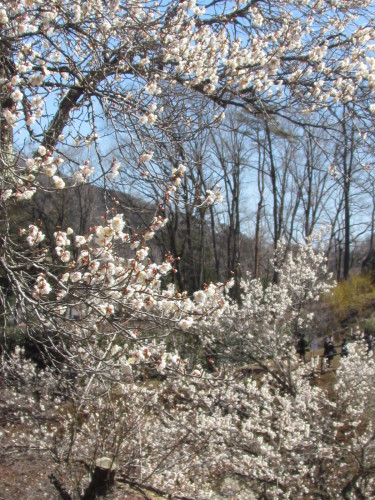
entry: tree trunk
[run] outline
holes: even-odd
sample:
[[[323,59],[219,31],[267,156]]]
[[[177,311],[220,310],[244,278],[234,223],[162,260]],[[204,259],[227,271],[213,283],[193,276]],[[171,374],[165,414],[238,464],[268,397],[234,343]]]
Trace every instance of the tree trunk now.
[[[106,457],[102,457],[97,460],[91,481],[84,494],[81,500],[94,500],[99,497],[107,495],[113,487],[115,483],[115,479],[116,469],[115,465],[112,459]]]

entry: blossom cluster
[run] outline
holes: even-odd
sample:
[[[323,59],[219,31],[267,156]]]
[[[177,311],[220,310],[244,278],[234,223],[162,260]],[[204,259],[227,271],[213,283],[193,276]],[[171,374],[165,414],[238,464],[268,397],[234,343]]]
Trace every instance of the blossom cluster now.
[[[115,379],[117,370],[121,379],[124,367],[129,366],[129,359],[135,360],[130,363],[153,363],[161,371],[168,367],[176,369],[175,354],[169,353],[162,339],[176,329],[186,333],[203,325],[217,321],[229,306],[225,294],[231,286],[230,282],[209,284],[190,298],[187,293],[178,291],[173,284],[165,282],[173,269],[173,258],[169,256],[158,265],[149,258],[150,249],[144,243],[154,234],[165,226],[167,220],[159,216],[154,217],[152,224],[137,238],[126,231],[126,225],[123,214],[116,214],[103,225],[93,227],[88,235],[75,234],[72,228],[54,232],[55,253],[62,268],[58,277],[54,276],[49,272],[39,274],[35,280],[32,297],[37,300],[38,317],[45,318],[51,331],[56,329],[61,337],[75,338],[75,344],[70,346],[67,356],[71,356],[77,369],[78,357],[84,365],[92,362],[94,371],[98,359],[105,356],[107,376]],[[34,225],[24,234],[30,247],[40,249],[45,239],[43,232]],[[150,343],[146,333],[150,322],[158,323],[166,331],[159,341]],[[44,253],[39,251],[39,265],[50,258],[46,248]],[[72,324],[71,319],[72,310],[77,311],[80,321]],[[137,335],[134,334],[136,324],[143,325]],[[132,257],[121,256],[125,251],[133,253]],[[185,364],[181,363],[178,368],[184,370]],[[88,337],[86,332],[88,327],[92,330]],[[94,338],[102,338],[99,345]]]
[[[261,279],[244,279],[241,283],[241,305],[232,304],[222,323],[221,328],[212,330],[209,335],[211,345],[225,345],[226,349],[223,353],[223,359],[228,359],[233,363],[259,362],[277,377],[283,378],[288,386],[293,386],[294,378],[290,376],[290,364],[295,359],[295,345],[298,335],[306,331],[313,318],[313,314],[306,312],[305,308],[308,304],[317,300],[332,289],[333,285],[331,278],[327,271],[326,258],[316,247],[316,239],[311,239],[306,243],[300,243],[293,249],[289,249],[286,241],[280,241],[275,255],[274,266],[277,280],[265,287]]]
[[[177,496],[191,496],[212,497],[214,490],[224,496],[237,492],[240,485],[244,496],[266,493],[274,498],[296,497],[302,493],[309,495],[321,486],[333,498],[340,497],[343,491],[353,486],[365,496],[370,495],[374,486],[373,459],[372,389],[375,375],[374,363],[359,345],[351,345],[349,357],[341,360],[341,365],[337,372],[337,383],[328,399],[325,390],[307,380],[301,367],[295,371],[296,384],[293,394],[287,391],[269,376],[263,374],[262,378],[239,380],[232,371],[225,380],[208,376],[188,378],[177,373],[167,383],[143,384],[128,378],[129,370],[124,371],[123,382],[113,387],[111,395],[102,391],[98,381],[90,384],[92,398],[88,399],[87,382],[65,387],[51,369],[36,370],[20,348],[4,364],[5,379],[11,383],[6,389],[6,395],[12,402],[13,417],[25,431],[14,433],[12,417],[0,434],[0,443],[5,449],[30,447],[49,452],[59,470],[65,489],[72,491],[75,468],[67,455],[88,465],[103,455],[115,463],[119,475],[126,472],[132,483]],[[69,396],[77,404],[75,412],[67,410],[64,400]],[[77,488],[87,486],[89,477],[81,476]],[[38,389],[38,398],[31,397],[25,389]],[[176,356],[169,356],[176,367],[182,361]],[[24,414],[19,409],[26,405],[33,410]],[[235,478],[247,479],[244,484]]]
[[[3,37],[19,41],[14,52],[14,68],[11,75],[2,75],[0,84],[8,93],[13,104],[1,112],[8,127],[15,127],[22,122],[30,128],[39,126],[47,114],[48,99],[42,87],[60,87],[62,100],[73,86],[96,85],[99,77],[93,69],[101,65],[103,69],[102,77],[107,77],[107,89],[103,96],[107,97],[109,86],[119,105],[126,104],[127,114],[137,119],[142,126],[154,126],[158,120],[159,106],[157,100],[166,81],[201,90],[209,95],[225,91],[235,95],[253,94],[267,102],[292,92],[305,101],[310,100],[310,108],[340,101],[346,103],[357,99],[357,88],[365,80],[370,90],[374,89],[374,59],[372,55],[373,31],[366,24],[366,8],[370,9],[371,2],[343,2],[332,7],[332,2],[324,1],[317,3],[287,1],[277,5],[242,3],[232,8],[224,2],[219,2],[216,13],[193,2],[172,2],[166,7],[151,7],[145,1],[100,3],[95,0],[73,3],[50,0],[46,3],[36,2],[0,2]],[[127,79],[131,74],[144,82],[140,89],[154,99],[144,107],[133,91],[131,97],[121,89],[122,73]],[[238,15],[248,22],[235,37],[231,26]],[[355,12],[360,7],[364,25],[354,22]],[[125,45],[137,47],[136,51],[117,50]],[[116,68],[105,65],[115,57]],[[85,62],[86,69],[79,64],[78,53]],[[96,60],[102,52],[105,60]],[[147,30],[140,29],[145,25],[149,26]]]

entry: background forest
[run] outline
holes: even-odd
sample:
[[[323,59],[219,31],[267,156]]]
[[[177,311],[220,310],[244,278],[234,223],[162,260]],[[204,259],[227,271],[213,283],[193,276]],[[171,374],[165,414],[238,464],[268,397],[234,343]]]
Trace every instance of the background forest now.
[[[51,246],[56,226],[71,226],[79,232],[88,232],[91,223],[98,223],[107,203],[116,197],[116,205],[127,214],[128,221],[134,232],[144,226],[149,216],[160,209],[168,219],[167,228],[154,245],[160,256],[168,251],[180,259],[179,272],[175,277],[181,290],[196,291],[206,282],[225,279],[232,273],[250,273],[255,277],[269,277],[269,263],[278,241],[284,238],[290,246],[311,235],[316,230],[325,229],[325,251],[336,280],[347,279],[351,270],[358,272],[373,249],[374,216],[372,134],[367,134],[363,143],[359,122],[353,116],[353,111],[347,106],[335,111],[342,117],[339,125],[323,115],[316,116],[316,124],[302,126],[283,119],[251,119],[243,113],[231,111],[219,126],[198,131],[191,140],[184,143],[184,151],[180,159],[189,165],[180,188],[178,198],[165,207],[160,207],[161,193],[148,177],[139,179],[128,169],[116,177],[116,182],[103,187],[100,181],[67,193],[54,193],[53,199],[46,194],[40,195],[23,216],[31,221],[38,217],[46,225]],[[220,203],[212,204],[203,203],[209,186],[220,190]],[[172,157],[169,164],[164,161],[166,173],[173,168]],[[125,143],[121,153],[127,155]],[[109,152],[114,146],[109,139]]]

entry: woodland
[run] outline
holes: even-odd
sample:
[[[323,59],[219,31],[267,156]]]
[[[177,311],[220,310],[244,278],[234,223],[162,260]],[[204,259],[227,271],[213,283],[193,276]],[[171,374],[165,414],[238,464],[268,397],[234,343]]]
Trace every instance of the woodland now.
[[[0,499],[103,499],[365,499],[375,497],[375,366],[373,348],[375,329],[375,189],[374,185],[375,107],[375,4],[368,0],[202,0],[85,0],[10,0],[0,3]],[[327,335],[335,343],[334,361],[328,362],[322,348]],[[295,345],[305,337],[308,353],[299,358]],[[348,353],[342,347],[344,337],[348,342]]]

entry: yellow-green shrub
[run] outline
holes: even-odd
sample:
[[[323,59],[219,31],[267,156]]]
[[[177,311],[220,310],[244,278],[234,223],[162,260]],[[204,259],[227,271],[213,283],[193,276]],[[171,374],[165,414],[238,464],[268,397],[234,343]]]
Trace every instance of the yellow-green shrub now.
[[[338,319],[343,320],[350,315],[358,313],[364,310],[375,298],[375,287],[371,280],[371,276],[362,274],[352,276],[347,280],[340,281],[329,296],[329,301]]]

